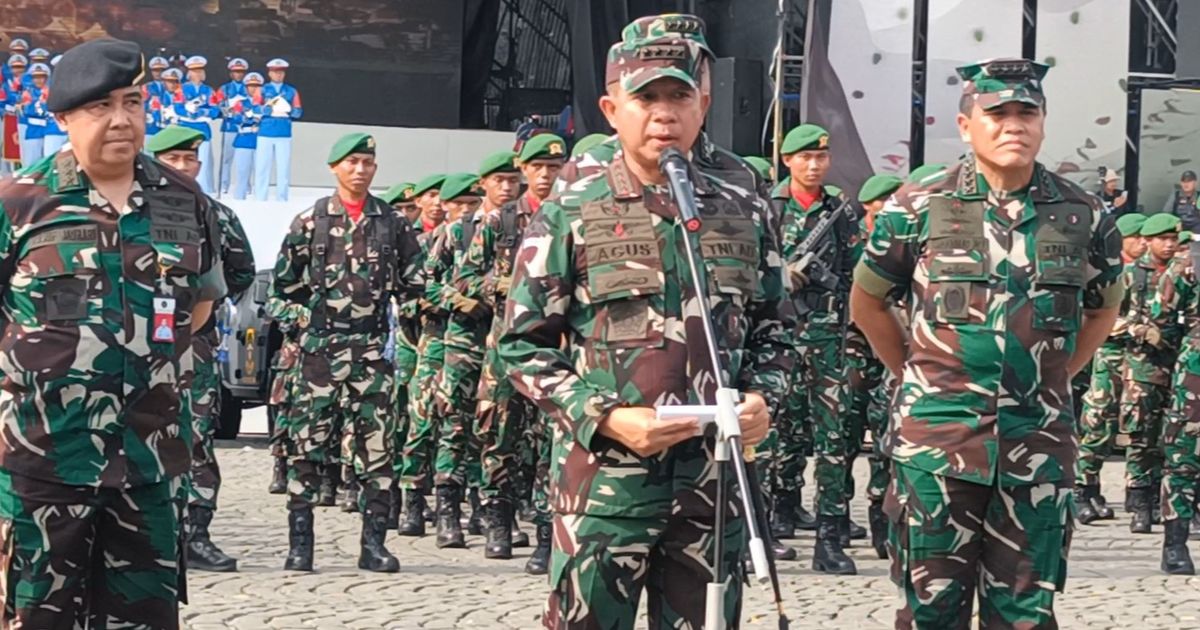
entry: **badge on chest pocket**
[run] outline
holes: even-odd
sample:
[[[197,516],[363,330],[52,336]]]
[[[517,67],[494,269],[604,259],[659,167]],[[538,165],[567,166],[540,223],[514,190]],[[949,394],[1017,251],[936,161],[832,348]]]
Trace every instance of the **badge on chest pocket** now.
[[[87,280],[83,278],[67,277],[50,278],[45,287],[46,305],[46,315],[48,320],[54,322],[73,321],[81,319],[87,316]]]

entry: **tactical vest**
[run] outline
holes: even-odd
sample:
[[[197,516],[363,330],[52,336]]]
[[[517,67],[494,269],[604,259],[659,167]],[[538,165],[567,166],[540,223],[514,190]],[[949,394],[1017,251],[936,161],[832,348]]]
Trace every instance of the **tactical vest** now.
[[[1200,208],[1197,208],[1198,199],[1196,193],[1185,197],[1182,191],[1177,189],[1173,195],[1173,202],[1171,212],[1178,216],[1183,225],[1183,229],[1189,230],[1194,230],[1200,227]]]
[[[822,207],[820,212],[837,212],[841,214],[825,238],[831,245],[826,251],[825,255],[817,259],[814,264],[824,265],[830,277],[839,281],[837,286],[832,289],[818,282],[814,276],[815,266],[809,266],[810,282],[797,293],[797,302],[802,314],[812,313],[836,315],[840,321],[845,319],[845,310],[848,304],[849,285],[841,283],[840,279],[851,271],[845,268],[842,252],[846,248],[850,247],[857,229],[850,207],[825,190],[820,201]],[[784,217],[786,200],[776,199],[779,216]],[[807,215],[794,219],[802,222],[807,221]]]
[[[311,290],[320,298],[320,306],[313,310],[308,330],[317,333],[324,331],[347,334],[358,334],[387,332],[386,299],[398,286],[398,254],[394,247],[399,230],[394,213],[370,196],[362,218],[370,219],[359,223],[358,228],[365,230],[365,238],[370,248],[380,252],[377,268],[372,270],[372,289],[383,296],[383,301],[376,305],[374,314],[351,322],[331,321],[328,310],[326,272],[329,264],[349,265],[345,237],[331,238],[332,227],[350,228],[347,214],[329,215],[329,197],[318,200],[314,207],[314,230],[311,243],[310,268]]]
[[[523,235],[523,227],[520,221],[520,213],[518,208],[519,200],[501,206],[495,243],[497,259],[505,262],[510,270],[515,266],[515,259],[517,248]]]
[[[475,234],[479,222],[484,219],[482,212],[477,211],[470,219],[464,218],[461,222],[461,230],[456,243],[457,251],[460,255],[466,253]]]
[[[927,320],[969,324],[971,299],[975,289],[986,290],[991,278],[990,249],[985,229],[985,205],[983,201],[965,201],[941,196],[930,198],[928,209],[928,240],[923,244],[929,256],[928,276],[933,292],[925,302]],[[1038,227],[1034,236],[1034,272],[1031,279],[1031,299],[1034,309],[1033,328],[1062,332],[1076,332],[1081,322],[1088,248],[1092,229],[1092,208],[1086,204],[1078,202],[1035,203]]]

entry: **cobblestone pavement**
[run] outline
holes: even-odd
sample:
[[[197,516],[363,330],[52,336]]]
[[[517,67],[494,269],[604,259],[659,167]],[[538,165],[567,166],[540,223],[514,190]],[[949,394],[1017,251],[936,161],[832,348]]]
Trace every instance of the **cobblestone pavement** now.
[[[357,570],[358,516],[323,507],[316,515],[316,573],[285,572],[282,567],[287,548],[285,497],[266,494],[270,464],[263,440],[225,442],[217,449],[224,479],[220,506],[212,528],[214,540],[241,561],[239,574],[191,573],[189,577],[191,604],[182,608],[185,627],[194,630],[324,628],[497,628],[539,628],[546,581],[523,574],[522,568],[530,550],[522,549],[509,561],[484,561],[481,537],[470,537],[468,550],[437,550],[432,535],[420,539],[389,536],[388,546],[402,561],[401,573],[381,576]],[[1058,600],[1060,624],[1064,629],[1149,628],[1200,629],[1200,578],[1167,577],[1158,571],[1161,528],[1149,537],[1129,534],[1125,515],[1118,509],[1118,520],[1081,528],[1073,542],[1068,589]],[[887,562],[876,558],[864,541],[856,541],[851,553],[860,568],[858,576],[830,577],[814,574],[809,568],[811,532],[793,542],[802,553],[799,561],[781,564],[785,606],[793,628],[883,628],[891,625],[896,592],[887,577]],[[745,629],[776,627],[767,591],[748,587]],[[1104,468],[1104,485],[1111,504],[1121,505],[1121,464],[1112,461]],[[865,502],[860,498],[854,501],[855,519],[865,525]],[[866,461],[860,457],[856,467],[860,489],[865,487]],[[1200,557],[1200,543],[1192,543],[1193,554]]]

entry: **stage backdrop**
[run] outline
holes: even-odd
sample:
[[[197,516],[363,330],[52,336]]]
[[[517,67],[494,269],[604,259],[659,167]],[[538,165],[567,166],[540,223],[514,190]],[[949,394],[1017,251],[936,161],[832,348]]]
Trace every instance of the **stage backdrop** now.
[[[426,127],[458,127],[463,43],[464,3],[445,0],[65,0],[7,0],[0,4],[0,42],[5,48],[12,37],[27,37],[33,46],[60,52],[84,40],[108,36],[139,41],[150,55],[202,54],[209,59],[209,83],[215,86],[228,80],[224,64],[231,57],[245,57],[255,70],[265,73],[265,61],[284,56],[291,64],[288,80],[300,89],[307,121]]]

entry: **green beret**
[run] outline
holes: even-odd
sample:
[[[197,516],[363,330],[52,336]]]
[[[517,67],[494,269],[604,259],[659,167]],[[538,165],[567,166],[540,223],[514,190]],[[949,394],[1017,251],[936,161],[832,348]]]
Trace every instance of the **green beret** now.
[[[333,144],[326,163],[332,165],[339,162],[351,154],[360,153],[375,155],[376,141],[369,133],[355,132],[346,135]]]
[[[557,135],[547,133],[534,136],[525,141],[518,157],[519,162],[524,163],[537,159],[563,159],[567,158],[566,142]]]
[[[511,151],[506,150],[493,153],[484,159],[479,168],[479,177],[484,178],[491,174],[499,172],[503,173],[512,172],[519,172],[514,161],[516,157],[515,153]]]
[[[1142,227],[1140,232],[1142,236],[1151,237],[1172,232],[1178,232],[1180,225],[1180,220],[1176,215],[1165,213],[1158,213],[1148,217]]]
[[[446,175],[442,174],[435,174],[426,177],[415,184],[414,188],[411,194],[413,198],[421,195],[430,190],[441,189],[443,185]]]
[[[1138,236],[1147,219],[1146,215],[1138,213],[1125,214],[1116,220],[1116,225],[1122,237]]]
[[[806,150],[827,150],[829,145],[829,133],[822,127],[812,124],[802,124],[789,132],[786,136],[782,146],[781,153],[787,155]]]
[[[893,175],[887,174],[879,174],[871,177],[865,182],[859,192],[858,201],[864,204],[889,196],[894,192],[903,184],[903,180]]]
[[[116,89],[137,86],[145,80],[145,59],[138,44],[120,40],[103,38],[90,40],[74,47],[63,54],[54,71],[53,88],[47,98],[46,107],[50,112],[57,113],[68,111],[104,97]]]
[[[1179,233],[1179,244],[1185,244],[1189,243],[1193,240],[1194,236],[1193,232],[1186,230],[1184,230]]]
[[[440,195],[442,201],[449,201],[461,196],[472,195],[479,195],[476,187],[479,181],[479,177],[472,173],[456,173],[447,175],[441,186]]]
[[[380,197],[384,202],[390,205],[399,202],[410,200],[409,194],[414,186],[412,183],[400,183],[391,187],[384,193]]]
[[[176,149],[197,150],[204,139],[203,133],[198,130],[172,124],[155,134],[146,144],[145,149],[153,155]]]
[[[576,142],[572,150],[571,157],[573,158],[581,155],[597,145],[602,143],[608,139],[608,135],[597,133],[586,135]]]
[[[771,174],[771,165],[770,161],[763,157],[759,156],[743,156],[743,158],[764,180],[769,181],[772,179]]]
[[[927,163],[912,170],[907,179],[908,183],[918,184],[927,178],[935,174],[947,171],[947,165],[940,163]],[[940,177],[933,180],[935,182],[941,179]]]
[[[1010,58],[993,60],[969,64],[956,69],[963,82],[963,94],[970,97],[985,110],[992,109],[1009,102],[1019,102],[1042,107],[1045,103],[1042,81],[1050,66],[1025,59]]]

